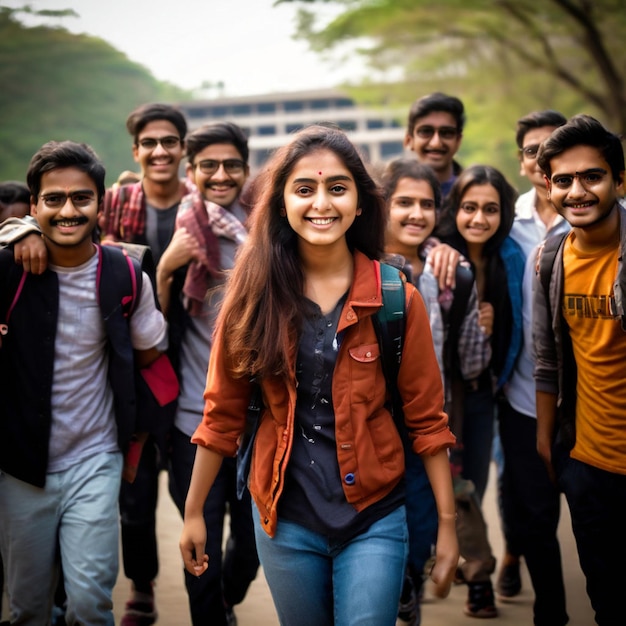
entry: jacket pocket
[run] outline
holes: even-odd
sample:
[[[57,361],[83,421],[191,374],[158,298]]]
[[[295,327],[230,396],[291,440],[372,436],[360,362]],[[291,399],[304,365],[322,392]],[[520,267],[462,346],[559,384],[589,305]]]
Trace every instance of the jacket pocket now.
[[[349,349],[350,359],[350,372],[351,400],[353,403],[370,402],[374,399],[377,385],[377,380],[380,375],[380,349],[378,343],[373,343],[353,347]]]

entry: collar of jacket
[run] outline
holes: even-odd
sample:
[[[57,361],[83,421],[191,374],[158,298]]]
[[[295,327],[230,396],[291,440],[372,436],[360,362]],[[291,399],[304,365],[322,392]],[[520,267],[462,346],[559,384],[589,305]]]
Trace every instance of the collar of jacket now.
[[[376,262],[357,250],[354,254],[354,270],[352,284],[338,324],[337,332],[340,332],[349,326],[355,324],[360,318],[373,315],[382,307],[382,292],[379,268]]]

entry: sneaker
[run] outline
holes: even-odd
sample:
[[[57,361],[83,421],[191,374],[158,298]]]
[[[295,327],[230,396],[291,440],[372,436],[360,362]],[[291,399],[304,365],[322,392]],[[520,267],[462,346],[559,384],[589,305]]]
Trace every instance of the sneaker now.
[[[156,622],[158,615],[155,605],[153,592],[144,593],[134,590],[132,597],[126,604],[125,608],[125,612],[120,622],[120,626],[150,626]]]
[[[472,582],[468,583],[468,599],[464,609],[465,615],[478,618],[494,618],[499,614],[495,605],[495,600],[491,581],[484,582]]]
[[[520,571],[520,564],[519,559],[507,565],[503,565],[500,569],[496,583],[496,591],[498,595],[506,599],[515,597],[521,592],[522,586]]]

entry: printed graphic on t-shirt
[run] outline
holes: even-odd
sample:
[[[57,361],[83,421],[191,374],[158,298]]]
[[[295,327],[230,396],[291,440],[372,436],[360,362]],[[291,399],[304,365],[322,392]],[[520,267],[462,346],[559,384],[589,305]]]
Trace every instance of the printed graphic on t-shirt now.
[[[616,307],[614,295],[565,294],[563,300],[563,312],[566,318],[571,317],[594,319],[611,319],[616,317]]]

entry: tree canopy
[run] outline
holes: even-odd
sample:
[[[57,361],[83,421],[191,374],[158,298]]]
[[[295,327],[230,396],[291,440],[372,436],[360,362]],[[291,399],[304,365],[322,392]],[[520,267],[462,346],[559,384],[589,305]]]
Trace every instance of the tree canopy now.
[[[468,126],[466,136],[475,146],[468,146],[476,159],[482,157],[480,142],[492,163],[513,150],[512,139],[514,123],[518,118],[535,109],[559,109],[566,115],[582,112],[593,114],[615,132],[626,133],[626,49],[623,44],[626,34],[626,0],[437,0],[277,0],[302,3],[296,36],[308,40],[313,49],[330,56],[348,48],[350,54],[362,54],[373,70],[396,70],[399,79],[381,87],[370,83],[359,87],[361,97],[408,103],[430,91],[439,90],[462,97],[468,110]],[[344,9],[328,23],[320,24],[314,5],[325,2]],[[495,138],[500,129],[509,135],[504,141],[508,148]],[[480,137],[474,123],[487,132]]]
[[[156,80],[146,68],[129,60],[125,55],[99,38],[73,34],[61,27],[38,26],[29,28],[19,21],[20,14],[31,10],[0,7],[0,180],[23,180],[31,157],[45,141],[70,139],[91,144],[107,167],[107,184],[111,184],[122,170],[134,168],[125,121],[130,111],[141,103],[151,101],[172,102],[190,98],[189,94],[172,85]],[[63,18],[74,13],[70,11],[44,11],[43,15]]]

